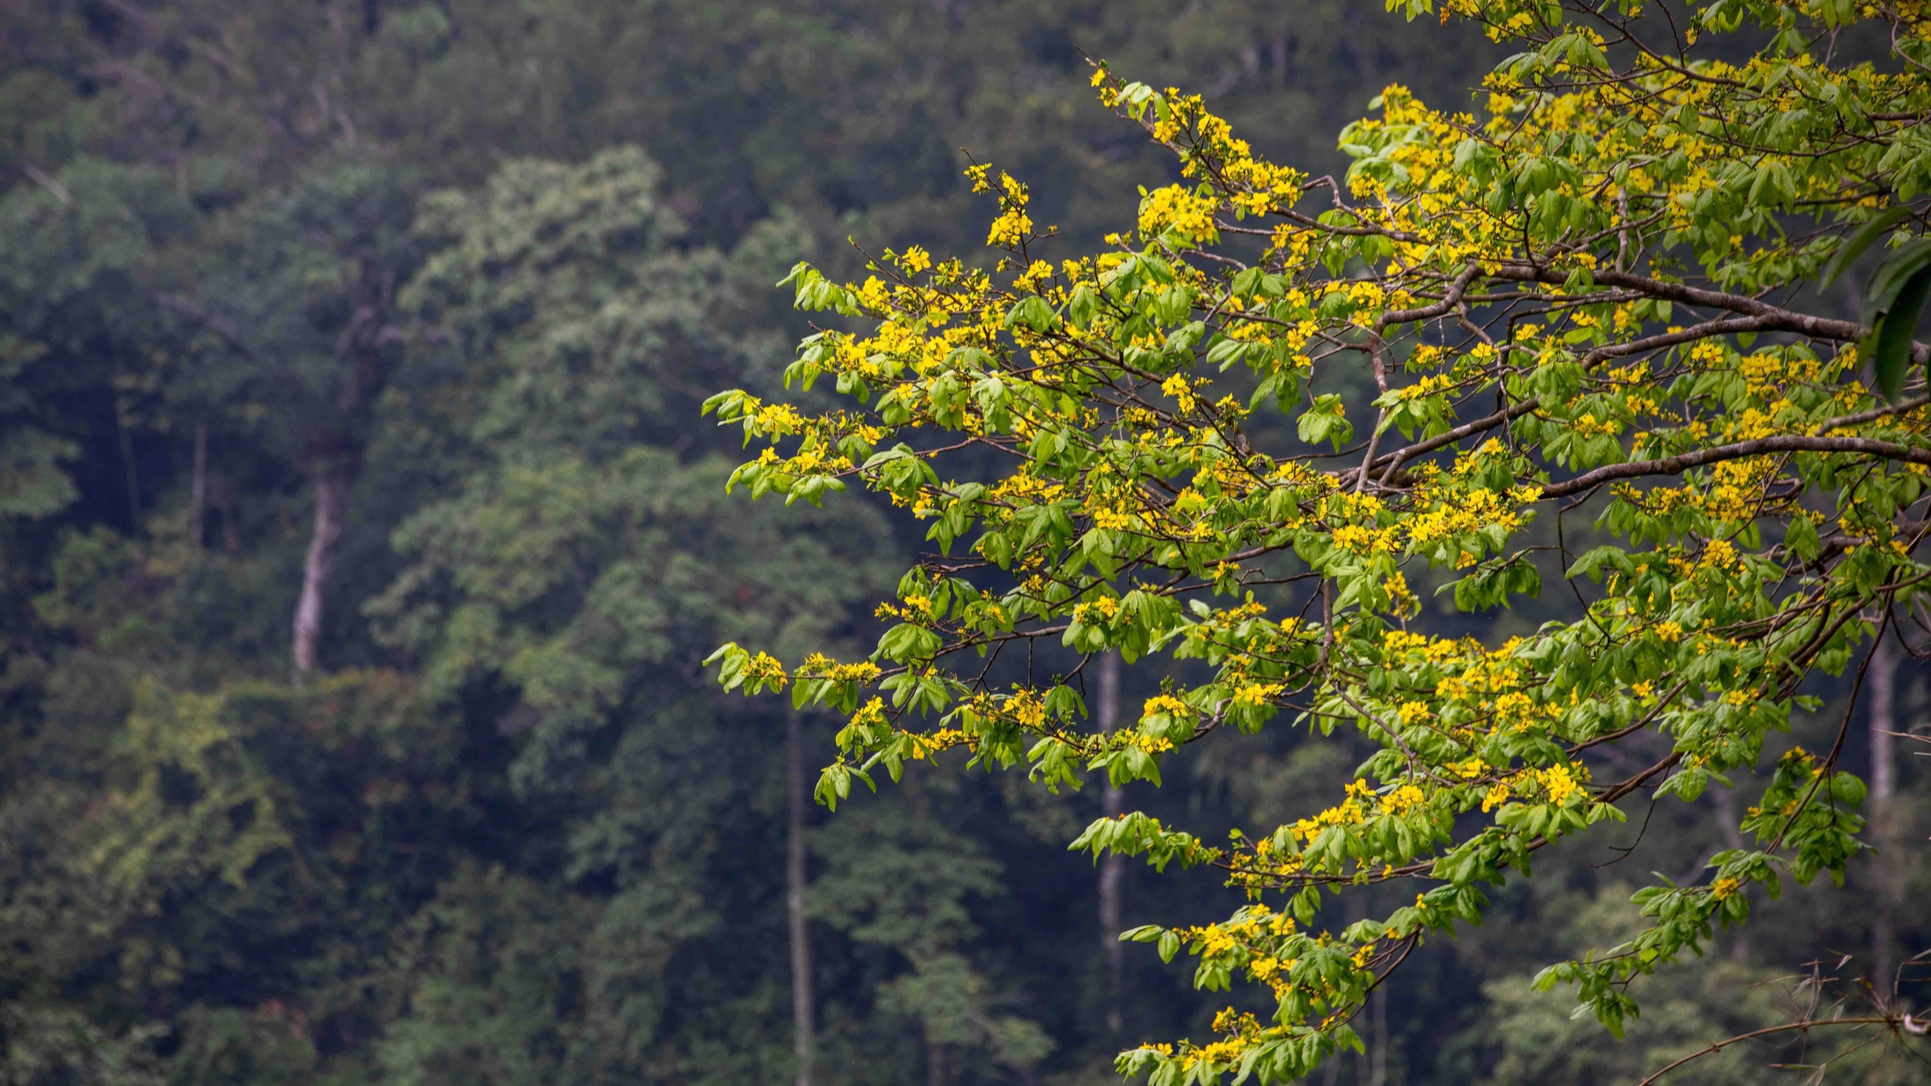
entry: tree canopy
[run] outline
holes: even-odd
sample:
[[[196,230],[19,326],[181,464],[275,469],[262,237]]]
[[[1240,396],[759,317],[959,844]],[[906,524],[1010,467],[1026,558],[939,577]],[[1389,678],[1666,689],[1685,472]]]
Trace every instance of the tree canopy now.
[[[1569,13],[1620,76],[1541,48],[1575,27],[1531,21],[1542,42],[1350,0],[732,0],[25,0],[0,8],[0,1032],[0,1084],[26,1086],[673,1083],[826,1086],[1098,1086],[1139,1042],[1240,1043],[1280,1008],[1247,967],[1299,932],[1347,955],[1437,879],[1380,878],[1366,827],[1404,773],[1372,721],[1398,722],[1417,759],[1408,869],[1489,831],[1499,809],[1440,814],[1507,782],[1505,805],[1541,806],[1558,763],[1589,770],[1592,797],[1671,755],[1687,699],[1745,687],[1734,655],[1783,643],[1674,617],[1678,643],[1585,607],[1637,595],[1649,623],[1709,575],[1667,565],[1559,584],[1574,559],[1603,544],[1700,563],[1716,527],[1634,541],[1598,526],[1608,488],[1568,513],[1509,490],[1796,430],[1680,435],[1736,425],[1728,402],[1871,411],[1878,382],[1826,335],[1723,332],[1726,351],[1813,349],[1778,372],[1721,383],[1722,361],[1642,352],[1598,366],[1590,352],[1742,315],[1604,285],[1629,224],[1628,274],[1861,327],[1866,296],[1905,313],[1923,197],[1909,197],[1914,38],[1859,8],[1787,76],[1748,66],[1777,32],[1723,7],[1682,57],[1694,6],[1646,4],[1629,41],[1595,15]],[[1321,1086],[1633,1082],[1727,1037],[1757,1034],[1670,1071],[1669,1081],[1756,1086],[1770,1063],[1810,1063],[1881,1086],[1917,1079],[1898,1011],[1922,1000],[1931,804],[1907,738],[1925,705],[1921,637],[1850,645],[1884,618],[1876,604],[1846,621],[1776,731],[1691,801],[1653,798],[1682,762],[1615,802],[1629,822],[1545,834],[1529,880],[1499,852],[1473,879],[1487,923],[1415,946],[1391,980],[1311,1011],[1306,1030],[1348,1013],[1361,1050],[1322,1061]],[[1532,984],[1540,968],[1642,937],[1656,919],[1627,904],[1652,869],[1701,894],[1792,746],[1869,781],[1844,891],[1743,882],[1724,902],[1751,920],[1696,940],[1714,961],[1613,982],[1641,1006],[1620,1040]],[[1418,668],[1469,670],[1516,638],[1581,642],[1568,659],[1494,658],[1544,716],[1552,667],[1597,711],[1624,719],[1600,661],[1650,649],[1732,670],[1674,695],[1650,726],[1570,755],[1569,723],[1534,724],[1445,799],[1431,727],[1466,745],[1498,718]],[[1623,211],[1596,189],[1627,115],[1634,169],[1688,192],[1655,143],[1704,122],[1665,113],[1694,89],[1717,144],[1696,224],[1744,220],[1735,147],[1798,136],[1783,164],[1807,189],[1735,233],[1744,256],[1785,230],[1792,268],[1726,287],[1657,222],[1662,188]],[[1854,509],[1773,480],[1764,540],[1809,515],[1819,560],[1764,597],[1785,611],[1855,574],[1881,489],[1910,482],[1884,455],[1793,450],[1778,473],[1834,470]],[[871,426],[810,471],[823,507],[743,497],[802,475],[739,473],[743,418],[717,429],[700,405],[736,385],[765,426]],[[701,661],[725,640],[784,659],[810,698],[834,665],[862,686],[841,709],[724,695]],[[1341,804],[1340,855],[1269,870],[1250,843]],[[1263,160],[1335,182],[1256,209],[1208,109]],[[1648,360],[1648,385],[1704,374],[1638,427],[1600,409],[1612,368]],[[1915,366],[1890,415],[1807,436],[1918,447]],[[1512,529],[1444,522],[1445,565],[1407,556],[1416,500],[1445,516],[1517,514]],[[1036,763],[1058,791],[940,750],[965,730],[991,760],[1035,747],[1034,718],[1054,733]],[[1167,580],[1233,537],[1265,547],[1293,516],[1323,568],[1278,549]],[[1485,362],[1456,311],[1376,328],[1386,313],[1455,291],[1498,350]],[[1224,923],[1250,901],[1234,864],[1296,928],[1259,935]],[[1683,476],[1628,477],[1642,517],[1678,516]],[[1373,619],[1444,658],[1369,668]],[[862,711],[843,765],[881,785],[811,792],[840,732]],[[900,788],[864,766],[898,728],[922,734]],[[898,505],[857,481],[873,467],[950,481]],[[1227,624],[1252,591],[1259,645],[1237,690]],[[957,580],[991,594],[1014,628],[965,632]],[[1564,345],[1590,307],[1647,304],[1628,327]],[[1552,403],[1429,453],[1415,449],[1530,396]],[[1198,839],[1162,865],[1128,861],[1154,824]],[[1463,195],[1508,176],[1503,241]],[[976,722],[907,716],[912,700],[965,695]],[[1410,253],[1481,236],[1482,271]],[[1287,713],[1244,735],[1201,688],[1219,681],[1242,717]],[[1102,80],[1115,108],[1092,105],[1088,54],[1144,88]],[[1498,107],[1469,89],[1524,49]],[[1240,483],[1249,451],[1307,472]],[[1641,41],[1711,82],[1645,66],[1630,83]],[[1332,284],[1409,290],[1415,300],[1329,299]],[[897,319],[901,281],[952,300]],[[1438,385],[1377,409],[1370,329],[1391,391]],[[1322,962],[1341,987],[1388,969],[1305,955]],[[1065,849],[1099,818],[1119,850]],[[1695,495],[1739,464],[1743,457],[1690,469]],[[1561,271],[1561,283],[1503,279],[1524,262]],[[1768,136],[1735,125],[1800,101]],[[1832,169],[1871,176],[1816,204]],[[1315,248],[1267,255],[1278,226]],[[963,651],[924,669],[927,635]],[[885,375],[915,345],[933,369]],[[1728,614],[1766,605],[1698,588]],[[1341,891],[1292,906],[1309,877]],[[1102,438],[1123,475],[1091,473]]]
[[[1789,882],[1842,881],[1863,854],[1865,784],[1843,764],[1859,682],[1821,747],[1764,752],[1797,712],[1821,707],[1817,675],[1865,674],[1880,638],[1919,619],[1931,426],[1917,323],[1931,277],[1924,194],[1931,185],[1931,23],[1915,5],[1744,0],[1677,6],[1512,0],[1390,0],[1405,16],[1471,21],[1515,51],[1486,77],[1478,113],[1436,108],[1392,85],[1340,136],[1348,171],[1329,177],[1263,156],[1201,96],[1092,69],[1101,103],[1178,158],[1180,180],[1148,189],[1099,250],[1057,239],[1022,171],[975,163],[965,173],[994,208],[982,256],[882,247],[849,284],[801,263],[787,280],[801,309],[827,314],[785,373],[787,387],[833,386],[841,402],[825,410],[742,389],[713,395],[705,407],[763,449],[730,477],[733,487],[815,505],[858,481],[925,523],[931,547],[877,611],[888,624],[868,656],[780,659],[732,642],[713,655],[724,687],[836,708],[848,718],[816,789],[827,806],[949,750],[1056,791],[1101,770],[1112,783],[1152,782],[1189,743],[1291,723],[1324,736],[1352,728],[1371,753],[1308,818],[1234,828],[1224,841],[1140,811],[1092,822],[1070,847],[1215,872],[1247,898],[1223,920],[1138,926],[1120,937],[1196,958],[1195,986],[1259,992],[1214,1020],[1215,1039],[1143,1045],[1120,1054],[1117,1070],[1160,1084],[1293,1080],[1359,1040],[1349,1022],[1428,937],[1482,921],[1489,897],[1551,844],[1626,823],[1631,796],[1689,803],[1770,758],[1770,777],[1693,876],[1636,888],[1628,937],[1549,964],[1534,985],[1565,988],[1612,1033],[1640,1013],[1630,980],[1690,959]],[[1113,731],[1088,723],[1095,659],[1187,661]],[[1504,608],[1549,590],[1574,597],[1573,610],[1505,640],[1472,636],[1428,605],[1439,594],[1468,614]],[[1322,902],[1391,884],[1374,915],[1323,925]],[[1838,279],[1861,288],[1854,318],[1827,290]],[[1842,1024],[1900,1026],[1895,1009]]]

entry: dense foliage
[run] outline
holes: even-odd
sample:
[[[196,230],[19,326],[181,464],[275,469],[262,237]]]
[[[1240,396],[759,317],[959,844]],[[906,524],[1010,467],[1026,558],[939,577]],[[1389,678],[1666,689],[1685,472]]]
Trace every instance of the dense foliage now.
[[[1195,88],[1268,159],[1339,174],[1356,144],[1378,146],[1396,207],[1405,152],[1376,126],[1333,137],[1391,80],[1428,102],[1457,103],[1509,51],[1458,22],[1407,21],[1362,3],[933,1],[24,0],[0,12],[0,939],[0,1081],[10,1085],[206,1083],[1087,1083],[1115,1081],[1114,1054],[1143,1039],[1205,1034],[1226,997],[1192,990],[1190,966],[1113,939],[1130,924],[1212,925],[1243,901],[1221,878],[1174,879],[1065,851],[1085,823],[1119,803],[1202,836],[1315,816],[1379,743],[1349,727],[1324,737],[1282,727],[1160,754],[1164,785],[1051,793],[926,756],[898,787],[813,810],[802,770],[821,766],[844,718],[719,695],[701,660],[720,642],[858,662],[889,624],[873,615],[931,524],[856,492],[817,508],[727,496],[742,436],[701,419],[704,398],[730,385],[771,406],[807,318],[869,337],[877,321],[794,314],[772,284],[801,258],[834,279],[865,276],[863,246],[965,252],[985,235],[967,165],[991,160],[1032,186],[1025,212],[1089,252],[1139,184],[1168,201],[1200,184],[1135,125],[1089,103],[1087,53],[1150,85]],[[1316,1072],[1325,1083],[1627,1081],[1722,1037],[1790,1020],[1784,976],[1832,948],[1879,956],[1828,967],[1797,998],[1822,1000],[1924,941],[1908,865],[1849,864],[1859,901],[1794,890],[1772,906],[1755,890],[1751,936],[1719,936],[1720,967],[1643,976],[1623,1046],[1528,985],[1536,967],[1639,934],[1624,903],[1641,871],[1697,872],[1743,817],[1716,786],[1694,803],[1656,806],[1627,864],[1582,834],[1536,852],[1538,878],[1492,890],[1487,927],[1420,948],[1355,1023],[1366,1051]],[[1413,629],[1502,640],[1581,613],[1565,595],[1462,614],[1416,570]],[[1196,689],[1210,673],[1136,645],[1117,704]],[[1766,749],[1830,749],[1848,685],[1823,683]],[[1002,692],[1035,670],[1093,680],[1059,634],[994,661]],[[1684,1070],[1699,1082],[1750,1082],[1797,1051],[1738,1045]],[[1311,921],[1333,931],[1404,904],[1404,884],[1352,886]],[[1862,831],[1889,855],[1922,837],[1908,759],[1890,818]],[[1359,356],[1310,377],[1366,433]],[[1600,777],[1624,757],[1668,754],[1648,733],[1584,756]],[[1264,411],[1242,422],[1256,448],[1297,448],[1291,425]],[[945,470],[994,482],[1008,453],[962,448]],[[795,400],[800,419],[850,405],[830,376]],[[1216,252],[1252,265],[1267,239],[1229,232]],[[1881,658],[1898,690],[1857,702],[1905,712],[1916,690]],[[1874,245],[1840,280],[1862,289],[1886,251]],[[1310,598],[1303,588],[1250,584],[1267,607]],[[1853,28],[1836,56],[1889,55]],[[1838,758],[1858,767],[1876,751],[1857,730]],[[1415,342],[1388,332],[1391,376]],[[1845,549],[1819,517],[1820,556]],[[1547,516],[1520,537],[1553,547]]]
[[[1931,184],[1931,25],[1915,7],[1730,2],[1673,9],[1515,0],[1456,0],[1441,7],[1521,49],[1487,75],[1484,116],[1431,109],[1393,85],[1340,138],[1353,163],[1342,180],[1274,164],[1196,96],[1094,72],[1102,103],[1178,156],[1181,181],[1142,192],[1133,230],[1059,260],[1024,180],[980,163],[965,172],[997,204],[987,265],[888,248],[847,286],[802,263],[791,274],[798,306],[850,319],[805,338],[786,384],[833,383],[845,404],[814,414],[740,390],[705,405],[766,449],[733,473],[733,485],[817,504],[854,477],[927,523],[933,552],[902,576],[874,651],[852,663],[816,654],[794,665],[731,643],[714,654],[726,689],[776,690],[849,716],[816,794],[832,808],[876,775],[955,749],[1056,792],[1091,773],[1158,785],[1171,752],[1224,731],[1258,733],[1282,712],[1321,737],[1352,727],[1373,753],[1307,818],[1234,827],[1224,844],[1141,811],[1094,820],[1071,848],[1216,869],[1247,901],[1211,924],[1143,925],[1120,936],[1196,957],[1195,987],[1221,991],[1244,979],[1267,996],[1216,1018],[1217,1041],[1130,1048],[1117,1068],[1157,1084],[1294,1080],[1360,1039],[1349,1023],[1430,935],[1483,921],[1488,896],[1550,844],[1627,822],[1626,797],[1694,803],[1726,774],[1771,766],[1761,793],[1692,876],[1635,890],[1636,929],[1538,972],[1535,988],[1566,987],[1614,1035],[1639,1011],[1631,980],[1693,957],[1791,882],[1843,881],[1863,851],[1865,784],[1844,765],[1850,705],[1825,749],[1764,750],[1860,652],[1917,614],[1926,466],[1925,346],[1912,339],[1931,279],[1921,196]],[[1107,652],[1201,663],[1168,679],[1125,727],[1086,722],[1090,665]],[[1430,628],[1423,589],[1476,613],[1540,594],[1545,580],[1567,582],[1571,612],[1504,640]],[[1832,279],[1885,236],[1894,250],[1870,275],[1861,322],[1802,292],[1806,279]],[[1407,879],[1417,892],[1341,927],[1321,922],[1323,899]],[[1886,1000],[1837,1022],[1905,1044],[1920,1028]],[[1074,654],[1035,666],[1041,642]]]

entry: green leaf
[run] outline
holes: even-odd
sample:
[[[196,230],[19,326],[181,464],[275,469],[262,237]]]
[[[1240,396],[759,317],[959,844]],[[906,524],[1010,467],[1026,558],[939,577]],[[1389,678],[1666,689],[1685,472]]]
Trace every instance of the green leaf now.
[[[1784,543],[1793,553],[1806,561],[1814,559],[1821,552],[1821,543],[1815,526],[1808,517],[1799,516],[1792,519],[1786,528]]]
[[[1867,320],[1875,328],[1876,322],[1890,312],[1912,277],[1921,269],[1931,264],[1931,238],[1915,238],[1895,251],[1873,275],[1867,288],[1866,301]]]
[[[1045,332],[1057,326],[1059,318],[1050,305],[1041,297],[1034,295],[1025,298],[1013,306],[1006,316],[1004,326],[1009,329],[1016,324],[1021,324],[1036,332]]]
[[[1903,285],[1886,314],[1875,322],[1870,340],[1873,346],[1871,352],[1875,378],[1879,390],[1888,401],[1896,402],[1901,393],[1910,358],[1914,334],[1927,297],[1931,295],[1931,267],[1924,267],[1911,276]]]
[[[1795,197],[1796,185],[1788,168],[1780,162],[1770,161],[1761,166],[1757,171],[1749,192],[1751,202],[1777,207],[1787,206]]]
[[[1100,296],[1090,283],[1081,283],[1074,288],[1065,308],[1066,315],[1075,327],[1084,330],[1099,311],[1101,304]]]
[[[1866,223],[1844,241],[1824,268],[1820,280],[1821,286],[1828,288],[1868,248],[1913,212],[1907,205],[1889,209]]]

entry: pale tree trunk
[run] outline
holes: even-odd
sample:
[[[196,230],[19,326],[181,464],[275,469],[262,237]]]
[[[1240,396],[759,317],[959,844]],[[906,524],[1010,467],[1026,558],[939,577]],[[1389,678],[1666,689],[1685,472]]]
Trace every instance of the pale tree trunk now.
[[[336,563],[338,547],[345,527],[349,489],[358,474],[367,445],[361,432],[387,380],[386,344],[400,340],[400,334],[384,326],[395,295],[394,270],[378,269],[364,256],[354,291],[359,301],[337,343],[335,360],[344,366],[334,400],[340,418],[309,433],[304,463],[314,487],[315,517],[293,628],[293,681],[298,685],[318,668],[326,586]]]
[[[1892,802],[1896,786],[1895,740],[1893,733],[1898,732],[1896,708],[1898,671],[1904,653],[1895,637],[1887,636],[1875,647],[1869,669],[1870,688],[1869,733],[1871,756],[1868,802],[1872,838],[1880,854],[1871,868],[1876,881],[1876,910],[1873,922],[1871,956],[1873,986],[1881,998],[1889,998],[1894,982],[1894,911],[1902,868],[1901,843],[1894,832]]]
[[[1102,940],[1108,968],[1105,1018],[1109,1035],[1117,1037],[1123,1030],[1123,1015],[1120,1003],[1123,988],[1124,946],[1117,938],[1122,929],[1122,887],[1124,876],[1124,857],[1110,850],[1101,861],[1099,876],[1099,918]],[[1097,722],[1102,733],[1114,731],[1119,725],[1120,680],[1121,660],[1117,652],[1108,651],[1099,658]],[[1108,780],[1102,791],[1103,814],[1109,818],[1118,817],[1123,811],[1123,791]]]
[[[348,489],[348,475],[338,468],[330,467],[318,471],[314,480],[315,516],[311,539],[304,564],[303,581],[293,626],[293,660],[295,680],[299,683],[319,667],[319,643],[323,621],[325,588],[334,567],[346,517]]]
[[[814,1037],[814,999],[811,956],[804,897],[807,874],[804,834],[807,797],[806,762],[800,714],[794,710],[787,714],[787,781],[788,785],[786,877],[794,1027],[794,1051],[797,1063],[796,1086],[811,1086]]]

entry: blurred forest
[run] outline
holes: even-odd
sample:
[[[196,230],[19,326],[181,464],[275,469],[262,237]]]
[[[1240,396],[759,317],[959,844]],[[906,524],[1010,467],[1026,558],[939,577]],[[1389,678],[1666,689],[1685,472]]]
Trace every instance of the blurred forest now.
[[[961,175],[968,152],[1029,182],[1036,216],[1082,244],[1130,224],[1135,185],[1167,182],[1173,165],[1091,100],[1083,52],[1130,78],[1202,91],[1258,146],[1297,164],[1342,169],[1334,134],[1390,81],[1458,103],[1497,57],[1483,38],[1346,0],[778,0],[6,0],[0,32],[0,1085],[777,1083],[797,1074],[794,1021],[813,1023],[816,1084],[1105,1083],[1119,1047],[1202,1029],[1221,1003],[1116,931],[1146,919],[1224,916],[1230,897],[1213,879],[1093,865],[1064,846],[1111,799],[1098,787],[1054,799],[1007,777],[935,765],[829,818],[800,800],[837,723],[717,694],[698,662],[727,638],[784,650],[869,643],[872,610],[921,534],[858,496],[788,511],[722,492],[738,443],[697,416],[711,391],[772,388],[804,324],[773,285],[798,258],[848,272],[885,245],[971,253],[986,227]],[[1622,1046],[1527,980],[1542,965],[1630,928],[1629,887],[1653,870],[1685,879],[1718,847],[1713,820],[1636,807],[1629,853],[1555,849],[1477,932],[1429,950],[1361,1024],[1370,1051],[1329,1065],[1323,1084],[1622,1082],[1727,1034],[1773,1022],[1818,990],[1790,984],[1818,960],[1848,998],[1926,945],[1923,772],[1907,747],[1875,823],[1884,855],[1853,869],[1858,893],[1794,892],[1717,945],[1721,969],[1644,979],[1646,1013]],[[1271,823],[1324,805],[1361,752],[1281,727],[1259,739],[1189,751],[1161,792],[1124,800],[1214,823]],[[1738,1045],[1671,1081],[1753,1084],[1802,1050]],[[1904,731],[1923,703],[1913,670],[1883,658],[1870,727]],[[1561,610],[1546,612],[1436,618],[1496,638]],[[1128,669],[1119,702],[1135,706],[1159,681],[1155,664]],[[1699,800],[1722,808],[1755,794],[1740,780]],[[1858,732],[1854,768],[1889,749]]]

